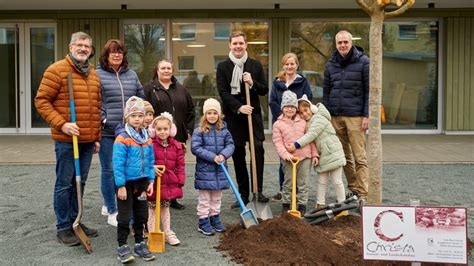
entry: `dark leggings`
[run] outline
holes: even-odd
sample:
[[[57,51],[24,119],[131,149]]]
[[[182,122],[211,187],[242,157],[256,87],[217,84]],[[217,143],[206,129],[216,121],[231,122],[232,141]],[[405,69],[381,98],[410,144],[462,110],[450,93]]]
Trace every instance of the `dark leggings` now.
[[[135,243],[139,243],[143,241],[143,234],[144,224],[146,224],[148,219],[148,213],[146,191],[148,183],[146,178],[135,180],[127,181],[125,185],[127,196],[126,200],[117,200],[118,213],[117,220],[118,224],[117,231],[117,238],[119,246],[127,244],[127,239],[130,232],[130,221],[132,214],[134,220],[133,227],[134,231]]]

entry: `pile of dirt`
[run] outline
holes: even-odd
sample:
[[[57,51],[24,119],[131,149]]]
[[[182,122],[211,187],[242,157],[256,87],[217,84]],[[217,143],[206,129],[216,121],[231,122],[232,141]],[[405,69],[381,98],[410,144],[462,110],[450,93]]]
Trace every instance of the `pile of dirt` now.
[[[327,264],[338,265],[364,265],[362,258],[362,239],[360,230],[361,226],[360,217],[350,216],[343,217],[336,221],[329,221],[320,225],[314,226],[286,214],[279,217],[261,222],[258,226],[253,226],[245,230],[240,224],[229,226],[227,232],[221,236],[219,245],[217,249],[230,256],[232,260],[238,263],[249,265],[262,264],[314,264],[323,265]]]

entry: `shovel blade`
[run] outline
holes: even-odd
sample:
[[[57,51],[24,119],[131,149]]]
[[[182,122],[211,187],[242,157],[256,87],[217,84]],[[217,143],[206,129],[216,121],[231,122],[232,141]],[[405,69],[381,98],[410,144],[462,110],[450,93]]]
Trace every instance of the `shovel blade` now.
[[[157,253],[163,253],[165,250],[165,236],[164,232],[149,232],[148,241],[148,247],[150,251],[150,252]]]
[[[268,203],[264,203],[260,202],[254,200],[254,201],[249,202],[246,207],[254,212],[255,216],[260,219],[265,220],[274,218],[270,207]]]
[[[289,210],[288,213],[293,216],[297,218],[301,218],[301,213],[299,211],[293,210]]]
[[[240,216],[244,226],[246,229],[254,225],[258,225],[258,221],[254,213],[251,209],[248,209],[244,211],[240,214]]]
[[[87,253],[91,254],[92,252],[92,247],[88,237],[87,236],[80,225],[79,224],[75,224],[74,226],[73,224],[73,230],[75,234],[78,238],[83,247],[86,249]]]

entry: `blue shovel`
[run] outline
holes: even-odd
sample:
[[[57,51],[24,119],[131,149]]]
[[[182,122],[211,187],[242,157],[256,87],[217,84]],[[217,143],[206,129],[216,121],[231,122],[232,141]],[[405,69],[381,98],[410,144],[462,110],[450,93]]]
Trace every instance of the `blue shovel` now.
[[[241,197],[227,170],[223,162],[219,164],[223,170],[228,181],[229,182],[233,192],[242,210],[240,214],[241,219],[245,228],[249,228],[250,226],[257,225],[258,221],[254,213],[251,209],[247,209],[241,198]]]
[[[83,204],[81,188],[81,174],[80,170],[79,157],[78,140],[76,135],[72,135],[73,144],[73,148],[75,168],[75,178],[78,206],[78,213],[76,218],[73,224],[73,230],[76,236],[77,236],[81,243],[89,254],[92,253],[92,247],[90,243],[89,239],[81,227],[80,222],[83,212]],[[71,122],[75,124],[76,122],[75,110],[74,97],[73,85],[71,72],[69,72],[67,76],[68,78],[68,87],[70,102],[70,106]]]

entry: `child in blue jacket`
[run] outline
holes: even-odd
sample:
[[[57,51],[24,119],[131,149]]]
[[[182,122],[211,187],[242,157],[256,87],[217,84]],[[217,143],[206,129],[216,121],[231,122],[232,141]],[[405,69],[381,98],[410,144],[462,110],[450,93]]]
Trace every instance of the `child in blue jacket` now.
[[[220,217],[220,211],[222,194],[222,190],[230,188],[225,174],[218,164],[223,163],[233,154],[235,147],[232,137],[223,120],[220,103],[211,97],[203,103],[203,115],[200,121],[199,127],[194,130],[191,145],[191,151],[196,157],[195,188],[199,190],[199,195],[197,209],[197,213],[199,220],[198,231],[208,236],[214,235],[214,230],[218,232],[224,232],[225,228],[221,222]]]
[[[124,112],[125,125],[116,129],[116,137],[113,148],[113,163],[115,183],[117,190],[118,221],[117,238],[119,246],[118,251],[118,260],[123,263],[129,262],[135,259],[127,243],[127,239],[130,231],[129,226],[133,209],[134,223],[133,223],[135,242],[134,253],[147,261],[155,259],[148,249],[143,237],[144,224],[148,221],[147,194],[153,193],[153,183],[155,178],[154,171],[154,158],[152,142],[144,126],[145,108],[143,100],[134,96],[127,100]]]

